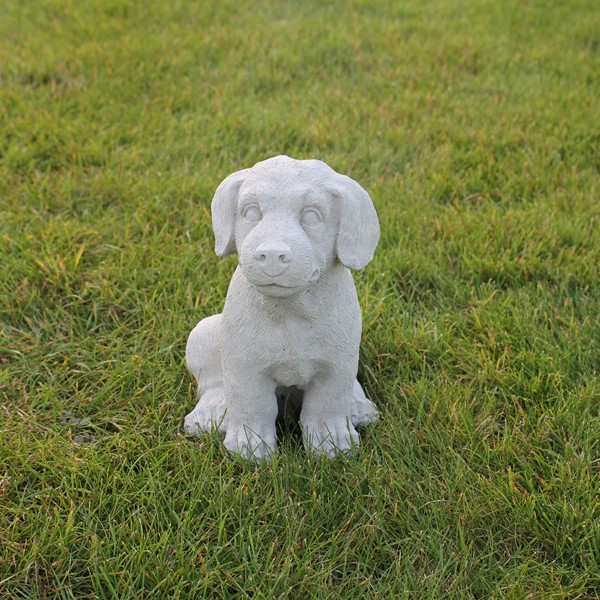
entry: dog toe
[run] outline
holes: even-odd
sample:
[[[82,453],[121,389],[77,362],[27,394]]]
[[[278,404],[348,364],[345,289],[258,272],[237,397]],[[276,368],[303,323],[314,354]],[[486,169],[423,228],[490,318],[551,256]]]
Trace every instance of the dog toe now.
[[[353,400],[353,406],[351,418],[352,425],[355,427],[360,427],[369,425],[377,421],[379,415],[377,409],[371,400],[365,398],[355,397]]]
[[[259,428],[257,432],[246,425],[228,428],[224,441],[225,447],[232,453],[238,454],[248,461],[255,463],[264,461],[270,459],[276,450],[276,440],[274,428],[272,433],[268,428]]]
[[[194,410],[185,417],[183,430],[192,435],[200,435],[203,433],[209,433],[216,429],[220,434],[224,434],[226,430],[226,409],[222,389],[214,389],[202,395]]]
[[[347,454],[352,452],[359,446],[359,436],[349,419],[343,418],[333,420],[316,422],[311,424],[305,423],[303,427],[303,433],[304,443],[306,450],[315,454],[322,455],[332,458],[340,454]]]

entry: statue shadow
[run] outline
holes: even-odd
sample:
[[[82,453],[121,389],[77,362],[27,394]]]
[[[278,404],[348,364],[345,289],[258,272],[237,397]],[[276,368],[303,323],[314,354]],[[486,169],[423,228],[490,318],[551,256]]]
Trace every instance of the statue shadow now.
[[[302,433],[300,423],[300,415],[302,407],[303,397],[304,391],[294,386],[289,387],[278,387],[276,390],[276,395],[278,407],[278,414],[276,422],[277,428],[277,436],[278,444],[280,445],[285,441],[291,441],[294,446],[298,445],[302,446]]]

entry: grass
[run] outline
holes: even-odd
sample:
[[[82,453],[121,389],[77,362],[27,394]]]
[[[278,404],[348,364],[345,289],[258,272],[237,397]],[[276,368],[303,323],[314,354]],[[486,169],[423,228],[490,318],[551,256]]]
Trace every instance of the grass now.
[[[598,232],[600,165],[600,18],[592,0],[545,2],[335,0],[331,2],[75,2],[7,0],[0,18],[0,318],[0,596],[8,598],[597,598],[600,594],[599,412],[600,398],[600,237]],[[383,233],[375,260],[355,278],[365,321],[359,378],[382,412],[380,422],[365,431],[358,455],[330,462],[307,457],[292,436],[283,436],[280,455],[271,465],[255,468],[226,455],[218,438],[189,439],[179,434],[181,419],[194,403],[193,383],[184,366],[185,338],[198,319],[220,311],[236,258],[219,260],[213,255],[209,208],[213,192],[225,175],[279,153],[320,158],[369,189],[379,213]]]

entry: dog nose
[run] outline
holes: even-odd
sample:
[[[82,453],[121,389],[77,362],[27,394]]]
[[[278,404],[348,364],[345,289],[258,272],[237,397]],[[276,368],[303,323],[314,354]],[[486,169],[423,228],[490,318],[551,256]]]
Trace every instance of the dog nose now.
[[[288,267],[292,259],[292,253],[290,248],[284,241],[269,241],[263,243],[258,246],[254,254],[256,260],[261,269],[269,276],[277,276],[283,273]]]

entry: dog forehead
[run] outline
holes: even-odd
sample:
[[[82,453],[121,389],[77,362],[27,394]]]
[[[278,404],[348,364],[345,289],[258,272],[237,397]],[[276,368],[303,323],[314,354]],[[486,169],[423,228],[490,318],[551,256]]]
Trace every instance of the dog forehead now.
[[[300,207],[307,204],[328,204],[328,196],[322,185],[299,174],[295,176],[286,176],[282,173],[259,173],[253,174],[251,173],[240,189],[239,197],[241,204],[256,202],[266,207],[286,205]]]

